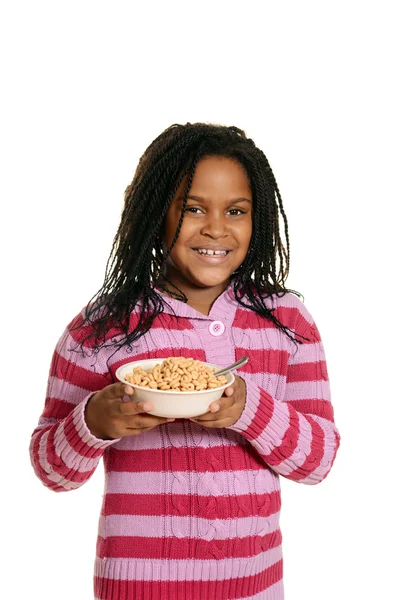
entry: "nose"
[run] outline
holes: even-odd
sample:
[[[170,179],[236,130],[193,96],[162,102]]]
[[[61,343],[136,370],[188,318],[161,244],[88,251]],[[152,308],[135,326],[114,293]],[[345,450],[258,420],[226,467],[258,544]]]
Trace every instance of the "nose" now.
[[[209,235],[210,237],[218,239],[219,238],[226,237],[228,234],[228,229],[226,221],[224,217],[225,216],[213,215],[210,214],[207,219],[207,221],[203,223],[201,230],[201,235]]]

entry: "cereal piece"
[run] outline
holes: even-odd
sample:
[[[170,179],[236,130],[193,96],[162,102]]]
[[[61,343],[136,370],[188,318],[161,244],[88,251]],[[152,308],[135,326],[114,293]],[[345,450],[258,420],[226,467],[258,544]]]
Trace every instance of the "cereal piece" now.
[[[140,367],[135,367],[132,373],[128,374],[125,379],[130,383],[151,389],[158,389],[168,391],[199,391],[216,388],[227,383],[228,379],[224,376],[215,377],[217,367],[210,368],[200,361],[191,357],[181,357],[170,357],[155,365],[152,370],[147,371]]]

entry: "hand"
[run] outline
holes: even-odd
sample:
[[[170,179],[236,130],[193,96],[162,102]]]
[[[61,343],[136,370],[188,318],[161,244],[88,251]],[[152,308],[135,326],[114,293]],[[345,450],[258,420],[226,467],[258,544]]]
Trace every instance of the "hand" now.
[[[235,423],[240,417],[244,408],[246,399],[246,386],[245,382],[241,377],[235,376],[234,384],[224,390],[224,394],[219,400],[212,403],[209,407],[210,411],[204,414],[189,420],[205,427],[221,428],[227,427]]]
[[[134,392],[133,388],[121,382],[107,386],[102,391],[98,392],[91,397],[85,408],[85,420],[88,427],[92,434],[97,438],[107,440],[116,439],[145,432],[163,423],[174,421],[174,419],[168,419],[146,414],[146,411],[152,410],[153,406],[150,402],[124,401],[122,396],[132,396]]]

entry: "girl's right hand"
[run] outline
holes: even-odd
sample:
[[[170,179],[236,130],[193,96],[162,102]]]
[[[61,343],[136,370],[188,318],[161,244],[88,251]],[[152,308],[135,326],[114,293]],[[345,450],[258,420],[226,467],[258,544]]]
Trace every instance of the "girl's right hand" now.
[[[150,402],[123,401],[123,396],[131,395],[134,393],[134,389],[128,385],[121,382],[107,386],[102,390],[94,394],[87,403],[85,409],[85,421],[91,433],[99,439],[107,440],[116,439],[145,432],[161,424],[175,420],[173,419],[168,419],[147,414],[146,411],[152,410],[153,406]]]

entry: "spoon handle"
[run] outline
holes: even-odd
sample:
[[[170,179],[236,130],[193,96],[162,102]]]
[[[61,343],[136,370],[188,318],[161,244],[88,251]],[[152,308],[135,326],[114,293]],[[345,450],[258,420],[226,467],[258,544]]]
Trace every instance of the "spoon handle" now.
[[[244,365],[249,361],[249,357],[245,356],[233,364],[215,373],[214,376],[219,377],[217,376],[223,375],[231,371]]]

